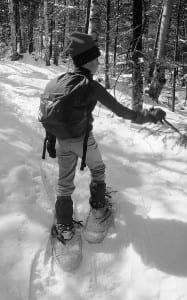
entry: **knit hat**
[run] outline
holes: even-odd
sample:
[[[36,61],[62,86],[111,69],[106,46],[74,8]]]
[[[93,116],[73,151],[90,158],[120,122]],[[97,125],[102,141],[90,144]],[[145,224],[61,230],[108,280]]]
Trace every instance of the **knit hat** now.
[[[71,41],[69,46],[68,49],[69,53],[73,60],[74,64],[78,67],[79,67],[95,59],[100,56],[100,52],[98,47],[96,43],[93,39],[91,35],[86,34],[78,32],[73,32],[69,37]]]

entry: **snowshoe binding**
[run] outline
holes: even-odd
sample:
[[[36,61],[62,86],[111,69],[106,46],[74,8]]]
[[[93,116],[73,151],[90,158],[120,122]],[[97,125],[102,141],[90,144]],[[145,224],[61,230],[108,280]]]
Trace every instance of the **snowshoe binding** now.
[[[83,227],[82,226],[81,222],[77,222],[73,220],[74,221],[70,224],[54,224],[52,227],[51,233],[53,240],[53,253],[55,258],[57,262],[64,271],[69,272],[74,271],[79,266],[82,259],[82,242],[80,232],[80,227]]]
[[[112,192],[105,190],[105,185],[104,188],[104,197],[100,198],[97,199],[98,194],[96,192],[96,197],[92,198],[94,193],[93,192],[92,185],[91,188],[90,209],[83,231],[84,238],[90,243],[99,243],[103,241],[107,234],[110,227],[113,223],[113,216],[112,201],[111,202],[112,195],[111,197]]]

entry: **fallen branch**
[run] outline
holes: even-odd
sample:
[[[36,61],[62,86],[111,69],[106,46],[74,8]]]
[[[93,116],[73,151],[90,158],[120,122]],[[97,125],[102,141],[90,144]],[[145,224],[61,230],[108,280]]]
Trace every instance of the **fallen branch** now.
[[[184,134],[179,131],[175,126],[165,119],[164,118],[164,122],[169,126],[176,132],[180,135],[179,145],[180,143],[180,145],[185,147],[186,149],[187,145],[187,135]]]

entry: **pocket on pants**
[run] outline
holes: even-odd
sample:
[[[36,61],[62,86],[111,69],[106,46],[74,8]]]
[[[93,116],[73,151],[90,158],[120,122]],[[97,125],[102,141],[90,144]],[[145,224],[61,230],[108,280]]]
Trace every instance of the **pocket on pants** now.
[[[88,140],[87,146],[93,149],[93,150],[98,148],[98,146],[97,142],[96,142],[94,137],[92,136],[94,135],[91,135]]]

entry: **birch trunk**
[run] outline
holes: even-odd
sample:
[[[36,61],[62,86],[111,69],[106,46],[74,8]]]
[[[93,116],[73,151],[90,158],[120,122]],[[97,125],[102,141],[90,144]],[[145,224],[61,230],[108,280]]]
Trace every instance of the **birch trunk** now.
[[[93,38],[97,43],[98,41],[98,40],[100,29],[100,10],[99,1],[97,0],[93,0],[91,1],[90,14],[90,19],[88,32]]]
[[[157,53],[155,66],[151,83],[149,87],[146,91],[146,92],[154,101],[158,102],[158,99],[160,95],[164,85],[166,81],[165,78],[165,61],[164,63],[166,51],[167,39],[169,27],[172,8],[174,1],[175,0],[164,0],[162,18],[161,17],[160,31],[158,41],[158,49]]]

